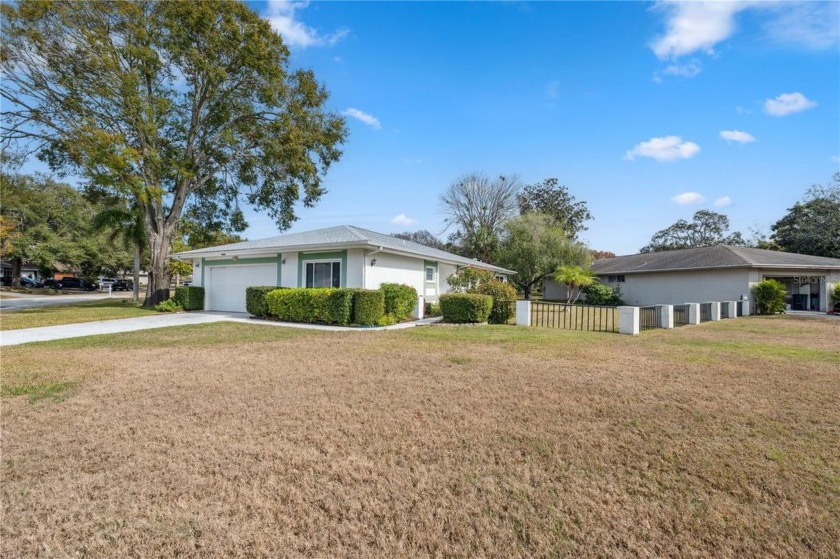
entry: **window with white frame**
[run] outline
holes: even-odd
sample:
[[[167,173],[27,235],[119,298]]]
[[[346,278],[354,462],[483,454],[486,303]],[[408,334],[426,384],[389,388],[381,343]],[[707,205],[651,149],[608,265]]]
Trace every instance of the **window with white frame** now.
[[[305,263],[305,287],[310,288],[336,288],[341,287],[341,261],[309,261]]]
[[[608,275],[608,283],[624,283],[625,281],[625,275]]]
[[[425,269],[425,281],[428,282],[434,282],[435,280],[435,267],[433,266],[426,266]]]

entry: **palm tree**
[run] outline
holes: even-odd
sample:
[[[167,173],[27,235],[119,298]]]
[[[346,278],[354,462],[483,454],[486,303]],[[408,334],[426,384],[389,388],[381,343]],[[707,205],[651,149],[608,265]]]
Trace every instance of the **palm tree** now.
[[[574,299],[575,303],[580,296],[582,289],[591,285],[596,281],[596,277],[592,275],[590,271],[579,266],[569,266],[565,265],[558,268],[553,277],[556,282],[564,284],[567,290],[567,304],[571,304],[573,292],[577,289],[577,294]]]
[[[111,230],[110,240],[113,241],[119,237],[126,248],[133,248],[134,252],[133,265],[133,290],[132,297],[135,301],[139,299],[139,277],[142,254],[147,245],[147,241],[142,211],[136,200],[129,205],[116,205],[105,208],[93,217],[93,228],[100,230]]]

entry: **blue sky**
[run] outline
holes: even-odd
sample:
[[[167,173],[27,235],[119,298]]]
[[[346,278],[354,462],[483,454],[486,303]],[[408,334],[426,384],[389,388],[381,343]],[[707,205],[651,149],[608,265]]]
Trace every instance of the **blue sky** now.
[[[444,227],[439,194],[458,177],[474,171],[519,175],[526,185],[556,176],[576,198],[587,202],[595,218],[581,237],[593,248],[624,254],[637,252],[656,231],[703,208],[728,214],[736,231],[767,230],[814,183],[827,183],[840,166],[840,57],[838,53],[839,4],[814,2],[768,3],[496,2],[440,3],[253,2],[252,8],[269,18],[291,46],[293,66],[311,68],[331,92],[330,108],[347,115],[350,136],[343,156],[325,178],[329,191],[315,209],[303,209],[292,231],[349,223],[383,232],[424,229],[440,234]],[[277,234],[270,218],[249,214],[249,239]]]
[[[383,232],[424,229],[441,234],[444,226],[439,194],[458,177],[474,171],[519,175],[526,185],[556,176],[576,198],[587,202],[595,218],[581,237],[593,248],[624,254],[637,252],[656,231],[703,208],[728,214],[735,230],[766,230],[814,183],[827,183],[840,166],[840,57],[838,53],[839,4],[810,2],[770,3],[492,2],[446,3],[253,2],[252,7],[269,18],[291,46],[293,66],[311,68],[331,92],[330,108],[346,114],[351,133],[342,158],[326,176],[327,193],[315,209],[303,209],[292,231],[349,223]],[[249,214],[249,239],[277,234],[270,218]]]

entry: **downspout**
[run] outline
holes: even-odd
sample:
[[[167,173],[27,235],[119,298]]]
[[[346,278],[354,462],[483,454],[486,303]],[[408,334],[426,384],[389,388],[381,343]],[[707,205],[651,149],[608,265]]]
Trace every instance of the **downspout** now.
[[[375,254],[379,253],[383,251],[383,247],[381,245],[378,249],[372,252],[365,254],[363,260],[363,283],[362,288],[366,290],[366,270],[368,266],[367,261],[369,257]]]

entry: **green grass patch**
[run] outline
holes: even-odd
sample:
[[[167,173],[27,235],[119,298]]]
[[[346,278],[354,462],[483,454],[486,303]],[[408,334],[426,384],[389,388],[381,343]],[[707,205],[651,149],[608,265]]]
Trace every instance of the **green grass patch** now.
[[[31,383],[0,387],[0,395],[4,397],[24,396],[28,396],[30,402],[35,402],[43,399],[50,398],[57,401],[66,398],[77,385],[79,383],[72,381],[57,381],[53,382]]]
[[[55,348],[76,349],[81,348],[148,349],[180,347],[224,346],[241,343],[266,342],[325,334],[321,331],[227,322],[212,323],[160,328],[131,332],[72,338],[27,344],[21,348]]]
[[[74,304],[48,306],[36,308],[4,311],[0,317],[0,330],[10,330],[61,325],[104,320],[109,320],[153,315],[156,312],[152,309],[143,308],[140,303],[127,299],[108,299]]]

